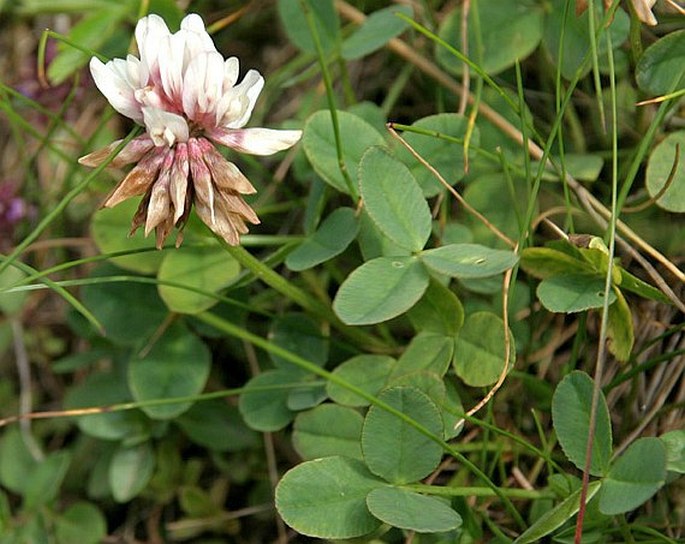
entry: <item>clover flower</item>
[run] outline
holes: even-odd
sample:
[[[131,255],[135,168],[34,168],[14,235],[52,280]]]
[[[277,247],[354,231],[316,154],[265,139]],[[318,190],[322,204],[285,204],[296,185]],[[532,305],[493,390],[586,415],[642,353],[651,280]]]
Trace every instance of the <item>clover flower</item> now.
[[[257,155],[269,155],[292,146],[301,138],[301,131],[258,128],[243,128],[249,119],[265,81],[257,70],[250,70],[238,84],[239,62],[236,56],[225,59],[216,49],[199,15],[191,14],[184,17],[179,31],[172,34],[161,17],[151,14],[141,19],[134,30],[140,58],[130,55],[125,59],[114,59],[104,64],[94,56],[90,62],[90,69],[96,85],[115,110],[146,128],[146,133],[128,143],[109,165],[115,167],[137,163],[105,200],[103,207],[112,207],[130,197],[144,195],[133,218],[131,235],[142,225],[146,236],[155,228],[157,248],[161,247],[175,225],[179,230],[177,246],[182,242],[182,231],[193,204],[199,217],[215,233],[231,245],[238,245],[240,235],[248,231],[246,223],[258,224],[260,220],[241,195],[256,193],[255,188],[234,164],[225,159],[213,144],[221,144],[239,152]],[[80,163],[92,167],[100,165],[123,140],[118,141],[79,159]]]

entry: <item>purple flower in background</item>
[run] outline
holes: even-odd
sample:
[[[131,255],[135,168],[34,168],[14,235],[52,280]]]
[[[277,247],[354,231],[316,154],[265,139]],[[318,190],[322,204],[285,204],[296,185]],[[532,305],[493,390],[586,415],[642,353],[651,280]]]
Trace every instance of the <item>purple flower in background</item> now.
[[[15,226],[23,220],[32,217],[35,211],[33,207],[27,203],[24,199],[17,195],[17,188],[12,182],[2,182],[0,185],[0,233],[3,233],[0,237],[0,245],[7,243],[11,244],[12,234]]]
[[[146,236],[155,228],[157,247],[161,247],[174,226],[182,230],[194,203],[198,216],[218,235],[231,245],[238,245],[240,235],[248,231],[246,223],[259,224],[259,219],[241,195],[255,193],[254,187],[233,163],[226,160],[214,146],[220,144],[240,152],[257,155],[269,155],[292,146],[301,138],[301,131],[258,128],[243,128],[248,121],[265,81],[256,70],[250,70],[238,84],[239,63],[236,57],[225,59],[216,49],[200,17],[195,13],[185,17],[178,32],[172,34],[159,16],[153,14],[141,19],[136,26],[135,34],[140,58],[130,55],[125,59],[114,59],[104,64],[94,56],[89,64],[95,83],[115,110],[145,127],[147,132],[128,143],[110,164],[116,167],[131,163],[138,163],[105,200],[103,207],[112,207],[130,197],[144,195],[133,220],[131,233],[143,225]],[[80,163],[89,166],[100,165],[122,140],[78,159]]]

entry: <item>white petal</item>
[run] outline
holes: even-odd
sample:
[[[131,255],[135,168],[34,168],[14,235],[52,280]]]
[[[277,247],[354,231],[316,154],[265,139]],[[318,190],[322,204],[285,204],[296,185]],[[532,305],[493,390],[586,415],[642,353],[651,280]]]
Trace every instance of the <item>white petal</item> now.
[[[143,117],[140,105],[135,98],[134,91],[134,83],[129,78],[129,63],[122,59],[114,59],[104,64],[94,56],[90,62],[90,68],[93,79],[96,85],[115,110],[137,122],[142,122]]]
[[[204,96],[200,104],[203,112],[214,113],[218,102],[222,95],[224,59],[220,53],[210,52],[206,54],[208,58],[207,63],[207,70],[204,81],[203,92]]]
[[[232,108],[225,114],[219,123],[220,126],[233,129],[243,127],[250,118],[258,97],[264,85],[264,80],[257,70],[249,70],[243,80],[226,93],[227,94],[239,100],[242,106],[238,113],[234,113]]]
[[[185,16],[181,22],[180,27],[181,29],[188,30],[198,33],[206,33],[205,26],[201,16],[196,13],[192,13]]]
[[[231,89],[237,81],[239,73],[239,59],[236,57],[231,57],[226,59],[224,65],[224,74],[223,89],[222,89],[224,93]]]
[[[152,14],[141,19],[136,26],[135,34],[138,47],[141,64],[140,76],[142,86],[147,85],[158,76],[159,69],[158,64],[159,47],[160,43],[165,37],[171,35],[163,19],[157,15]]]
[[[231,90],[222,96],[217,105],[214,120],[214,126],[220,127],[223,126],[232,119],[239,119],[243,116],[243,112],[248,108],[249,104],[248,98],[245,95],[237,96]]]
[[[216,51],[212,38],[206,31],[204,23],[201,17],[197,14],[192,13],[186,16],[182,21],[180,26],[181,30],[192,32],[194,36],[194,43],[191,45],[200,45],[203,51]]]
[[[164,38],[160,43],[160,48],[158,60],[161,83],[165,94],[173,103],[180,98],[182,90],[183,72],[184,68],[183,63],[185,45],[184,41],[178,33]]]
[[[148,107],[143,107],[144,122],[150,137],[157,147],[165,145],[170,146],[177,142],[186,142],[189,137],[189,128],[187,122],[182,116],[156,108]]]
[[[270,155],[279,151],[287,149],[293,146],[301,138],[302,130],[278,130],[262,128],[251,128],[235,130],[229,130],[217,128],[207,131],[207,136],[214,141],[240,152],[257,155]]]
[[[167,26],[162,17],[155,14],[151,14],[140,19],[136,25],[135,36],[139,47],[147,42],[149,36],[153,37],[170,34]]]
[[[181,28],[176,35],[183,41],[184,47],[184,54],[181,60],[183,64],[184,75],[188,67],[195,57],[204,53],[212,52],[218,53],[211,38],[204,28],[201,18],[197,14],[192,14],[183,19],[181,24]]]
[[[126,59],[126,77],[132,86],[136,88],[141,86],[140,83],[140,60],[136,57],[129,54]]]

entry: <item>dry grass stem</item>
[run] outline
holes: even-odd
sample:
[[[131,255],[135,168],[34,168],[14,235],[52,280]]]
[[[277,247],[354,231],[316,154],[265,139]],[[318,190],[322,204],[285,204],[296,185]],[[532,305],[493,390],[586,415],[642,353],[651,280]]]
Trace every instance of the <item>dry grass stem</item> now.
[[[464,200],[457,190],[452,187],[436,169],[429,163],[409,144],[398,134],[389,123],[387,127],[393,137],[399,141],[418,161],[433,174],[436,178],[468,212],[478,219],[494,234],[512,248],[518,247],[516,243],[503,233],[484,216]]]

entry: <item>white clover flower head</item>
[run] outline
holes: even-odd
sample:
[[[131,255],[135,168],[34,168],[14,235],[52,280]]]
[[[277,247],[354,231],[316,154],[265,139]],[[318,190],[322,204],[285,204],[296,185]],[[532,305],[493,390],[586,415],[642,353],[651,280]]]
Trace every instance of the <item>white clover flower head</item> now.
[[[259,218],[240,196],[257,191],[234,164],[226,160],[213,144],[221,144],[239,152],[257,155],[269,155],[292,147],[301,137],[301,130],[277,130],[262,128],[245,128],[265,81],[256,70],[250,69],[239,84],[239,61],[235,56],[225,59],[216,49],[199,14],[190,14],[185,17],[178,32],[172,34],[161,17],[151,14],[138,21],[135,33],[140,58],[128,54],[127,59],[113,59],[104,64],[94,56],[90,62],[90,69],[96,85],[115,110],[146,128],[146,133],[134,139],[123,148],[110,165],[116,167],[132,163],[136,165],[105,200],[102,207],[112,207],[129,197],[144,195],[133,220],[131,233],[143,225],[146,236],[155,228],[157,247],[161,247],[175,225],[179,230],[178,246],[182,241],[181,231],[194,204],[199,217],[218,235],[231,245],[238,245],[240,235],[249,231],[245,223],[259,224]],[[80,164],[98,167],[119,144],[120,140],[79,159]]]

